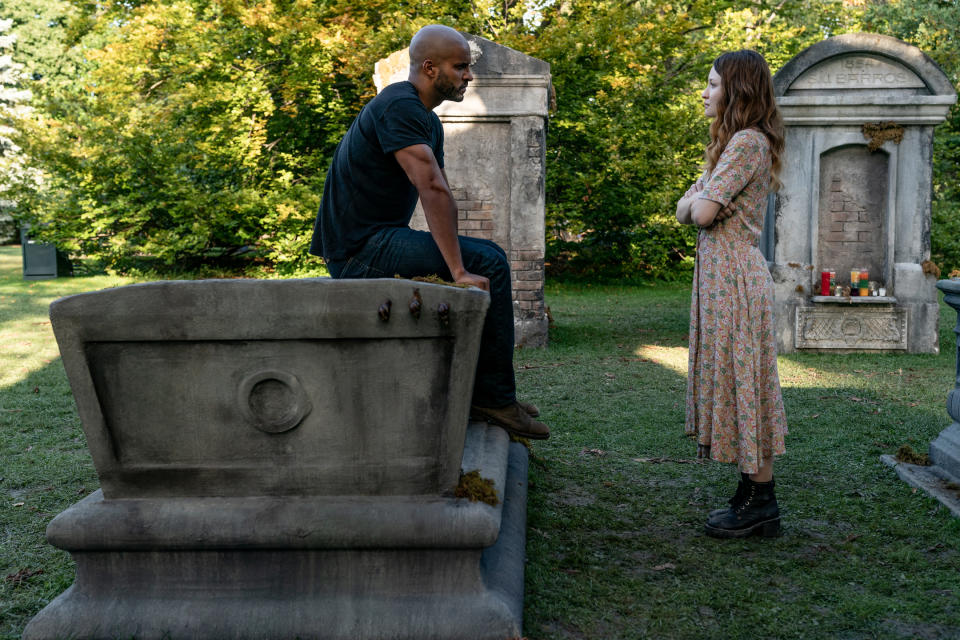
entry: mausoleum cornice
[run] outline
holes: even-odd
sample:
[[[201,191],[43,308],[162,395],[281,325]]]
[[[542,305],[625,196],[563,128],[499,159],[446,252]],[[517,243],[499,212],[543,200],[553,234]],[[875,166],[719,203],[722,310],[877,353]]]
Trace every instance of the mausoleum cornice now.
[[[956,95],[912,96],[910,102],[905,104],[902,97],[878,94],[847,95],[803,95],[778,97],[778,102],[785,125],[860,125],[866,122],[893,121],[902,125],[938,125],[944,121],[956,99]]]

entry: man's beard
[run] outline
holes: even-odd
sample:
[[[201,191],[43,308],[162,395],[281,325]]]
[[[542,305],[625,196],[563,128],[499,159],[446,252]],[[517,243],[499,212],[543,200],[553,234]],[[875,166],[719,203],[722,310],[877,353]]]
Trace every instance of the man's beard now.
[[[451,82],[444,76],[439,75],[435,83],[435,87],[441,97],[445,100],[447,100],[459,102],[463,100],[464,96],[460,89],[466,90],[466,83],[460,86],[458,86]]]

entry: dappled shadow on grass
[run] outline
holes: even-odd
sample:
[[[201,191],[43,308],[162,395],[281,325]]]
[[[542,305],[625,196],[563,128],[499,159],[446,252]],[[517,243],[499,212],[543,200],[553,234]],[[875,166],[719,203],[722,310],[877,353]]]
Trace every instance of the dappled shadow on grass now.
[[[59,359],[0,389],[0,497],[5,506],[0,511],[0,523],[6,534],[0,549],[0,578],[25,570],[34,574],[21,582],[0,579],[0,639],[19,638],[25,624],[51,599],[67,588],[74,580],[74,565],[68,554],[53,547],[45,542],[45,528],[53,517],[97,488],[99,484],[62,365]]]
[[[593,637],[616,638],[703,638],[721,620],[724,638],[832,638],[844,630],[860,629],[870,637],[887,637],[879,620],[893,609],[903,624],[922,624],[925,619],[939,619],[945,629],[960,630],[960,619],[950,605],[958,590],[938,595],[960,567],[956,536],[960,531],[934,501],[914,493],[877,459],[892,444],[916,434],[915,412],[894,412],[859,423],[844,406],[821,409],[824,420],[793,420],[787,453],[778,464],[777,480],[784,520],[784,535],[774,540],[717,541],[703,535],[702,524],[708,510],[721,506],[732,491],[736,472],[728,465],[683,463],[693,455],[692,445],[677,434],[680,423],[664,424],[646,407],[636,406],[632,437],[590,432],[596,425],[580,425],[577,435],[555,429],[553,448],[537,442],[530,483],[526,634],[536,638]],[[795,408],[810,400],[803,389],[788,389],[787,402]],[[637,461],[652,456],[667,458],[657,463]],[[836,388],[837,395],[854,394],[856,389]]]

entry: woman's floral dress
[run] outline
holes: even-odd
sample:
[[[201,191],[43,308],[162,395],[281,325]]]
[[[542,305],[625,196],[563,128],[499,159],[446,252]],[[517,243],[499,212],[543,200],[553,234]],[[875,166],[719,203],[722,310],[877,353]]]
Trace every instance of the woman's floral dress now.
[[[784,453],[787,428],[777,368],[773,300],[773,283],[764,257],[758,248],[771,180],[771,154],[766,136],[755,129],[739,130],[729,141],[712,172],[701,177],[701,197],[725,205],[734,201],[736,214],[699,231],[690,313],[688,386],[686,400],[686,429],[703,448],[709,447],[710,458],[723,462],[736,462],[743,473],[755,473],[770,457]]]

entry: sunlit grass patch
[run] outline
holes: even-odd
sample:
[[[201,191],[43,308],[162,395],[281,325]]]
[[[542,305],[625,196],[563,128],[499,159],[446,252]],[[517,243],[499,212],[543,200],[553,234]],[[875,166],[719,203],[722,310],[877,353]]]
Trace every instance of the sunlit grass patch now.
[[[686,376],[688,367],[688,347],[671,347],[653,344],[642,345],[635,350],[635,354],[640,358],[647,359],[676,373],[679,375]]]

